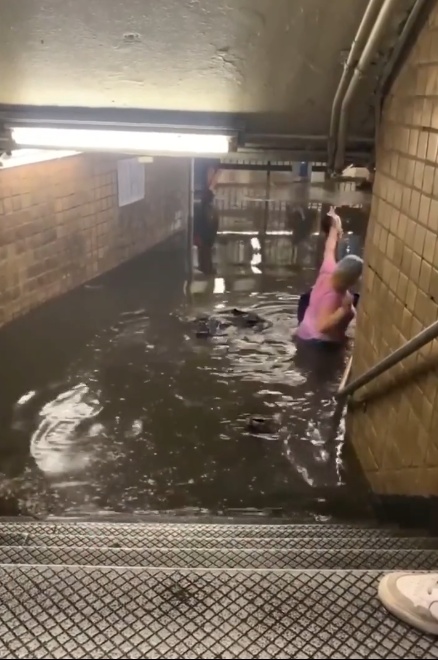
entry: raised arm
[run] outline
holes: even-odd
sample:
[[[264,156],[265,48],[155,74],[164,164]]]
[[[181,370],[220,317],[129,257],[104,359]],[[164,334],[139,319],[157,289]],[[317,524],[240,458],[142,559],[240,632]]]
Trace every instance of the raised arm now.
[[[338,214],[336,214],[336,209],[332,206],[328,214],[332,219],[332,225],[328,234],[325,245],[324,254],[324,261],[327,259],[331,259],[336,260],[336,250],[338,241],[342,234],[342,223],[340,218]]]

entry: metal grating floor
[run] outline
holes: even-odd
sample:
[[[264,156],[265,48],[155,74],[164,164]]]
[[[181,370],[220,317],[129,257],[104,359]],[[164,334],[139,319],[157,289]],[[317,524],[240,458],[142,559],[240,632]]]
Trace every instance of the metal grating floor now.
[[[221,547],[211,550],[200,548],[173,549],[161,548],[144,549],[61,546],[46,547],[44,546],[23,546],[0,547],[0,564],[27,564],[108,566],[185,569],[293,569],[337,569],[438,570],[438,550],[421,550],[393,549],[387,550],[356,549],[352,548],[335,550],[305,549],[295,550],[225,549]]]
[[[438,658],[438,641],[411,630],[387,615],[376,600],[376,586],[381,573],[374,571],[301,571],[165,570],[99,567],[1,566],[0,571],[0,657],[17,658],[367,658]]]
[[[168,538],[142,539],[126,534],[124,538],[104,539],[99,536],[91,536],[55,534],[46,534],[42,533],[24,534],[0,535],[0,546],[4,548],[10,546],[73,547],[87,549],[91,547],[96,548],[154,549],[215,550],[219,548],[226,550],[299,550],[303,549],[330,550],[343,550],[347,548],[379,550],[410,549],[438,549],[438,539],[427,537],[334,537],[326,536],[316,537],[278,538],[274,539],[264,538],[256,538],[225,539],[210,537],[199,539],[189,537],[176,539]]]
[[[389,616],[377,601],[378,569],[438,570],[438,538],[403,535],[400,530],[341,524],[224,524],[85,522],[0,522],[0,658],[396,658],[438,658],[438,640],[420,635]]]
[[[13,533],[40,533],[61,535],[92,536],[98,536],[103,539],[115,540],[119,538],[124,539],[128,536],[132,539],[154,541],[185,539],[189,537],[199,539],[209,538],[238,540],[242,538],[267,539],[321,536],[321,530],[324,536],[335,538],[350,536],[375,537],[388,536],[391,532],[386,528],[356,525],[328,524],[217,524],[163,523],[137,523],[61,522],[57,523],[45,522],[33,522],[11,523],[5,522],[0,524],[0,531],[2,535]]]

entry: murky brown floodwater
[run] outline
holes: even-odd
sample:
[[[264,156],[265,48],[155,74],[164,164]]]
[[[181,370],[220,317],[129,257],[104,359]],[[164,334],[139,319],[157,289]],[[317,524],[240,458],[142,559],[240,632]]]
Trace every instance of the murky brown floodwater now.
[[[169,510],[281,509],[287,511],[319,511],[326,501],[345,501],[350,487],[342,459],[343,423],[334,418],[333,396],[345,364],[346,354],[318,356],[297,352],[291,338],[296,322],[297,296],[313,282],[318,240],[311,225],[297,251],[288,235],[270,235],[262,258],[250,223],[235,233],[224,211],[221,227],[232,234],[222,235],[216,253],[218,274],[210,280],[198,274],[190,286],[186,285],[183,252],[159,250],[39,310],[0,333],[0,351],[5,357],[0,392],[2,511],[54,514],[138,513]],[[204,340],[195,336],[193,319],[200,314],[219,314],[227,307],[253,309],[269,323],[263,330],[231,327],[222,336]],[[268,433],[253,435],[248,430],[248,416],[261,415],[275,420]],[[364,217],[360,229],[347,236],[352,251],[360,248],[365,227]]]

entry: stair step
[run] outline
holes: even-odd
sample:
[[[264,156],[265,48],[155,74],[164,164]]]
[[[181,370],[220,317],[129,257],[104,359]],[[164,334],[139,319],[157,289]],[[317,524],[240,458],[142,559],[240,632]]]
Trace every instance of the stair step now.
[[[0,566],[0,657],[55,657],[82,658],[86,657],[211,658],[297,657],[302,658],[438,658],[437,640],[416,632],[387,614],[376,598],[379,571],[257,571],[149,569],[38,565],[38,566]]]
[[[61,546],[57,547],[27,546],[0,547],[0,564],[92,565],[105,566],[187,569],[304,569],[365,569],[404,570],[438,570],[438,550],[411,550],[405,549],[393,550],[358,549],[336,550],[261,550],[257,549],[237,550],[218,548],[214,550],[194,549],[147,549],[84,547]]]
[[[48,545],[93,545],[117,547],[180,547],[221,547],[229,544],[233,547],[252,547],[259,544],[277,547],[277,540],[281,547],[293,547],[291,542],[300,539],[319,538],[323,537],[332,541],[341,540],[351,548],[350,539],[376,540],[401,535],[399,528],[390,529],[366,527],[350,525],[328,525],[324,524],[302,525],[279,524],[275,525],[262,524],[258,525],[237,525],[227,524],[219,525],[162,523],[164,524],[134,523],[43,523],[0,523],[0,545],[23,545],[27,544]]]
[[[330,524],[326,523],[316,524],[226,524],[152,523],[128,523],[66,522],[56,523],[48,522],[4,523],[0,522],[0,530],[3,536],[7,533],[26,533],[43,532],[53,534],[71,534],[99,536],[109,536],[113,538],[129,536],[133,538],[154,538],[187,537],[203,539],[211,537],[236,539],[241,538],[289,538],[319,536],[341,537],[350,536],[378,537],[391,535],[399,532],[398,528],[387,528],[383,527],[347,524]]]
[[[122,534],[103,534],[75,533],[67,534],[54,531],[48,534],[36,529],[29,534],[0,534],[0,546],[35,546],[56,547],[63,546],[113,548],[136,548],[140,549],[167,548],[180,548],[184,549],[197,548],[205,550],[226,549],[270,549],[275,550],[290,549],[345,549],[349,548],[390,549],[431,549],[438,548],[438,539],[429,537],[373,536],[366,535],[341,537],[335,536],[285,537],[235,538],[228,536],[223,538],[219,536],[195,537],[162,533],[150,535],[146,533],[132,534],[126,531]]]

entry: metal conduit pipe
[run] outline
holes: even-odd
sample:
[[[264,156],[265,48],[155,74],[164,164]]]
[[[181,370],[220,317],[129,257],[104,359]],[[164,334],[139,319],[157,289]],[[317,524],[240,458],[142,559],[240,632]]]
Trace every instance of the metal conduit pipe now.
[[[359,59],[361,53],[371,32],[371,28],[382,6],[383,0],[369,0],[369,1],[359,26],[346,61],[342,74],[334,99],[332,107],[329,132],[328,147],[328,161],[329,169],[333,170],[336,147],[336,139],[339,122],[341,107],[352,73]]]
[[[423,12],[427,10],[429,5],[431,10],[433,0],[416,0],[412,9],[394,48],[391,56],[385,66],[379,82],[376,93],[375,110],[375,143],[377,144],[378,137],[380,133],[381,119],[383,108],[383,102],[385,97],[394,72],[396,69],[413,31]]]
[[[420,18],[422,13],[432,6],[432,0],[416,0],[416,1],[405,23],[402,31],[393,50],[391,56],[385,66],[377,88],[376,97],[376,125],[375,130],[376,142],[379,133],[383,99],[388,90],[389,84],[405,49],[412,33],[416,26],[417,22]]]
[[[238,151],[229,153],[221,158],[227,162],[249,159],[260,160],[264,162],[270,160],[275,162],[282,161],[305,161],[318,163],[327,161],[327,153],[326,148],[322,146],[318,149],[317,144],[315,147],[303,148],[301,149],[297,147],[291,148],[275,149],[267,147],[256,147],[253,145],[239,147]],[[357,164],[365,164],[369,161],[371,150],[370,146],[365,150],[348,150],[348,156],[351,161]]]
[[[356,66],[344,97],[341,107],[335,158],[335,170],[339,171],[344,167],[349,110],[355,92],[361,79],[365,74],[367,69],[371,63],[380,42],[382,36],[387,27],[394,10],[399,4],[399,0],[384,0],[383,5],[378,15],[367,42]]]
[[[245,145],[262,141],[277,140],[285,142],[285,141],[316,142],[320,143],[327,141],[327,136],[322,134],[320,135],[294,134],[262,133],[245,133]],[[373,138],[362,136],[350,136],[348,140],[352,143],[369,144],[373,142]]]

